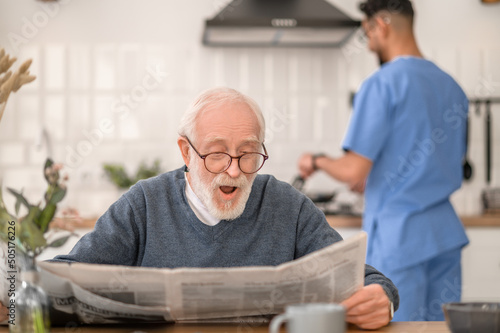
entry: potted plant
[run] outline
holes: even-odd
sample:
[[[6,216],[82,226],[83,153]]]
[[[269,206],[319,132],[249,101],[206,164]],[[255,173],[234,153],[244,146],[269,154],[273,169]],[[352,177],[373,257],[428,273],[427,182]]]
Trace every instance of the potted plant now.
[[[57,204],[63,199],[66,194],[67,189],[65,183],[68,177],[61,178],[59,172],[63,166],[59,164],[55,164],[51,159],[47,159],[45,163],[43,173],[48,184],[43,201],[36,204],[32,204],[24,197],[23,193],[11,188],[7,188],[8,192],[15,196],[16,200],[15,207],[15,216],[8,211],[3,200],[2,194],[0,191],[0,238],[8,243],[14,242],[19,252],[31,259],[36,258],[42,251],[48,247],[59,247],[63,245],[72,234],[51,239],[53,235],[49,233],[49,225],[53,221],[57,208]],[[27,214],[23,217],[17,217],[22,206],[27,210]]]
[[[56,232],[52,232],[49,227],[54,218],[58,203],[66,196],[67,189],[65,184],[67,177],[61,178],[59,172],[63,165],[53,163],[52,159],[46,159],[43,172],[48,185],[42,200],[36,204],[30,203],[22,193],[11,188],[6,189],[16,198],[15,207],[15,215],[11,214],[7,209],[0,190],[0,239],[5,243],[7,250],[6,260],[7,270],[16,274],[20,271],[21,286],[11,293],[9,303],[14,305],[15,309],[14,320],[9,320],[11,332],[47,332],[50,327],[49,314],[49,299],[38,283],[39,273],[36,263],[36,257],[48,247],[61,247],[74,233],[60,235]],[[18,217],[22,207],[27,213],[22,217]]]
[[[104,164],[103,168],[108,179],[121,190],[126,190],[136,183],[138,181],[142,179],[146,179],[157,175],[161,173],[160,159],[156,159],[150,167],[145,162],[141,162],[139,166],[135,175],[129,175],[126,171],[124,166],[120,164]]]
[[[3,200],[1,181],[0,182],[0,238],[5,260],[5,270],[9,275],[7,279],[10,283],[8,294],[9,300],[1,299],[9,309],[9,322],[10,332],[36,333],[49,332],[50,327],[49,312],[49,298],[38,283],[39,274],[36,263],[36,258],[46,247],[58,247],[63,245],[72,234],[66,234],[62,237],[51,231],[49,227],[55,215],[58,203],[65,197],[67,189],[65,184],[67,177],[61,178],[59,172],[63,165],[53,163],[52,159],[47,159],[43,168],[43,174],[48,184],[42,200],[35,204],[29,202],[22,192],[11,188],[6,189],[16,198],[14,209],[14,215],[10,213]],[[10,94],[19,90],[21,86],[34,80],[35,76],[30,75],[29,70],[31,59],[24,62],[17,71],[13,72],[9,70],[16,60],[5,53],[4,49],[0,49],[0,122],[1,120]],[[19,217],[21,212],[26,212],[25,216]],[[22,281],[19,287],[18,278]]]

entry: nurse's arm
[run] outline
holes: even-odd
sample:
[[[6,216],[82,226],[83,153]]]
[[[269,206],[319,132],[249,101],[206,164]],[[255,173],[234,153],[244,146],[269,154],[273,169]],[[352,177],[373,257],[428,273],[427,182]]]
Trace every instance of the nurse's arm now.
[[[298,166],[301,175],[305,180],[317,170],[322,170],[334,178],[342,182],[347,183],[352,190],[358,192],[363,192],[366,180],[371,170],[373,164],[371,160],[363,156],[351,151],[347,151],[341,158],[333,158],[325,156],[315,158],[316,170],[313,166],[313,155],[309,154],[304,154],[299,160]]]

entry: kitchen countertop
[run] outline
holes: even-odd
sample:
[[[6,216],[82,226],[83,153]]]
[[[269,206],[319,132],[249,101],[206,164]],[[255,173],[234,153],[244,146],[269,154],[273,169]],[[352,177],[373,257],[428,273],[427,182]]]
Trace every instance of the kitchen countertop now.
[[[466,216],[460,217],[465,227],[500,227],[500,214],[486,214],[484,215],[470,216]],[[327,220],[329,224],[333,227],[340,228],[361,228],[362,219],[358,216],[340,215],[326,215]],[[74,228],[89,229],[93,229],[97,218],[85,218],[82,222],[77,224],[73,224]]]
[[[464,216],[460,217],[463,223],[466,228],[473,227],[500,227],[500,214],[484,214],[486,215],[468,216]],[[357,216],[330,215],[326,216],[328,222],[332,227],[343,228],[361,228],[362,218]]]

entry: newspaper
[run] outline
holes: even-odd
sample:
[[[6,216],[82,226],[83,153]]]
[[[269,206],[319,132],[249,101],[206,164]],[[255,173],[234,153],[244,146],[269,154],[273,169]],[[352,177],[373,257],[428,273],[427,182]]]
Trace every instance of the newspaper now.
[[[152,268],[74,263],[41,262],[41,285],[50,297],[53,309],[60,317],[83,323],[120,323],[132,321],[165,322],[210,320],[215,321],[252,321],[267,320],[270,316],[283,312],[286,305],[309,302],[340,302],[347,298],[364,285],[366,242],[366,233],[362,232],[346,240],[336,243],[298,259],[276,266],[258,266],[227,268]]]

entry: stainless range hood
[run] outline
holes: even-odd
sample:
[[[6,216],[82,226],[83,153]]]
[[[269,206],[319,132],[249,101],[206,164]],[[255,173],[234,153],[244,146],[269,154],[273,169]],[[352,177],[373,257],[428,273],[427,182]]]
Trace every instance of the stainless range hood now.
[[[323,0],[233,0],[212,19],[206,20],[202,43],[208,46],[232,46],[297,47],[337,47],[343,44],[356,30],[360,26],[360,22],[352,19],[327,1]]]

